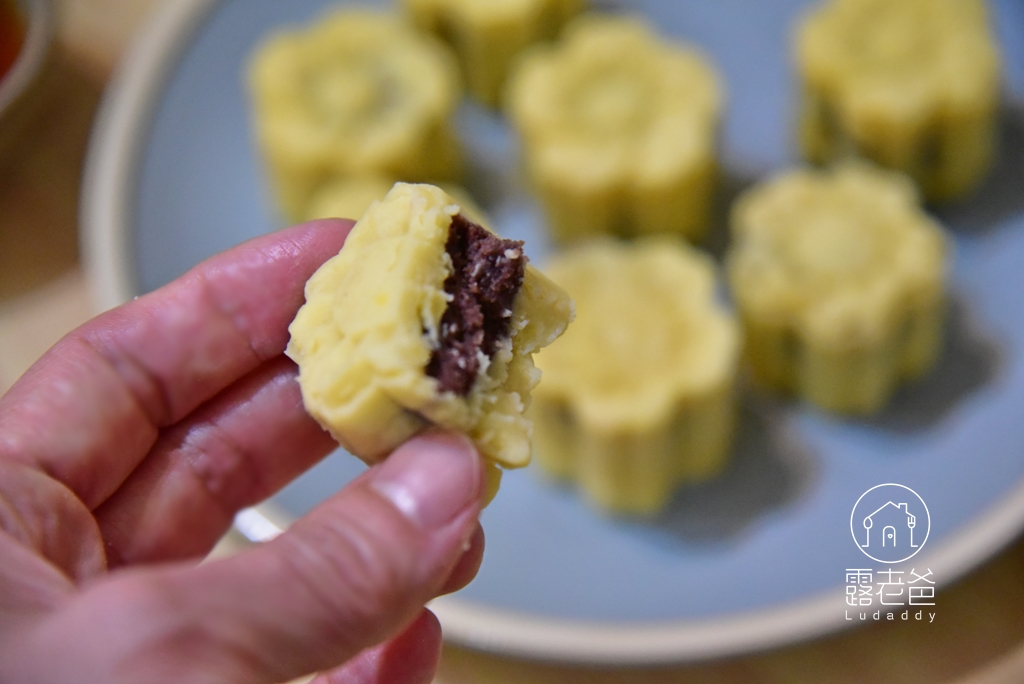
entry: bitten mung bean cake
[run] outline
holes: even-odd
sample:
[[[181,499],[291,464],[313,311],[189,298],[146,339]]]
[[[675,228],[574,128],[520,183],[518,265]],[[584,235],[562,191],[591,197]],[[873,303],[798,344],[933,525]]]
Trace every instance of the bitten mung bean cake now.
[[[306,409],[348,450],[371,464],[386,456],[401,443],[432,424],[466,433],[492,466],[521,467],[529,463],[531,424],[523,415],[540,375],[530,355],[560,336],[573,316],[573,305],[565,292],[528,264],[520,241],[504,240],[465,218],[452,198],[435,186],[398,183],[382,201],[374,202],[356,224],[339,254],[325,263],[306,283],[306,302],[291,325],[287,353],[299,366],[299,380]]]

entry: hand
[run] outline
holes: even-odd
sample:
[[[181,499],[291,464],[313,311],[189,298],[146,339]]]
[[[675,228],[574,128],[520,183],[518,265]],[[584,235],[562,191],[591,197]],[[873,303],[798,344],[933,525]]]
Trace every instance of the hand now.
[[[59,341],[0,401],[0,682],[187,682],[191,683],[278,682],[321,670],[321,682],[430,682],[440,650],[438,621],[422,606],[432,597],[464,586],[476,573],[484,546],[478,519],[483,475],[478,455],[466,438],[433,432],[412,440],[272,541],[226,559],[196,565],[227,530],[236,512],[271,495],[337,446],[303,410],[294,365],[283,356],[288,324],[303,301],[303,284],[316,268],[341,248],[351,222],[320,221],[259,238],[205,262],[175,282],[98,317]]]

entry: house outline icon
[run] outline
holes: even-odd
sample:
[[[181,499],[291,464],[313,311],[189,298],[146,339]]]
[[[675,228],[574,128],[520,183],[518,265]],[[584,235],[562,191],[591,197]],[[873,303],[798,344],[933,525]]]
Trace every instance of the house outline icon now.
[[[863,519],[862,524],[864,528],[865,542],[859,546],[866,548],[871,546],[871,531],[874,526],[874,517],[884,512],[888,514],[890,508],[903,514],[903,519],[906,524],[910,548],[917,549],[920,545],[914,544],[913,533],[917,523],[916,516],[910,513],[906,502],[896,503],[890,500]],[[881,532],[881,548],[894,547],[899,543],[896,525],[885,525]]]
[[[931,517],[927,504],[917,492],[903,484],[889,482],[871,487],[857,498],[849,517],[849,528],[852,540],[859,551],[875,562],[890,564],[904,562],[918,553],[926,544],[930,536]],[[866,516],[864,511],[873,511]]]

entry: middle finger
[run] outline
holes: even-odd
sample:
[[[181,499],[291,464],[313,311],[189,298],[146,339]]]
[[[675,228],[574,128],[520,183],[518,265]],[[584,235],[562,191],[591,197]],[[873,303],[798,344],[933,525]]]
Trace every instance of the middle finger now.
[[[162,432],[151,452],[114,495],[95,511],[106,545],[110,566],[168,560],[205,555],[229,527],[237,511],[267,498],[338,446],[304,410],[293,363],[284,357],[279,357],[250,374],[183,421]]]

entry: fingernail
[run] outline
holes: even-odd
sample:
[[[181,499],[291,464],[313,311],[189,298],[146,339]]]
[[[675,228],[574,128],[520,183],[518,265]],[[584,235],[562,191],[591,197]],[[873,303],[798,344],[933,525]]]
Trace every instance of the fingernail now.
[[[389,500],[411,520],[424,529],[437,528],[449,522],[468,505],[480,497],[481,467],[479,457],[471,442],[463,436],[436,432],[429,432],[414,438],[400,447],[385,460],[371,477],[370,486]]]

